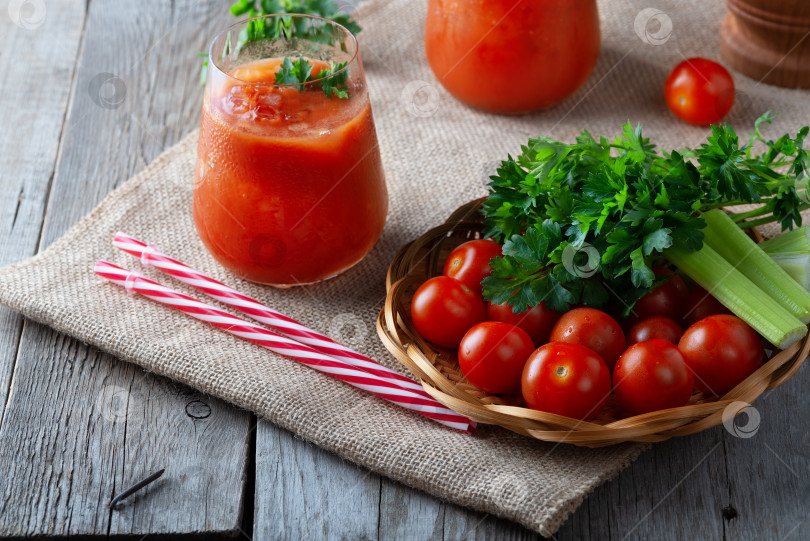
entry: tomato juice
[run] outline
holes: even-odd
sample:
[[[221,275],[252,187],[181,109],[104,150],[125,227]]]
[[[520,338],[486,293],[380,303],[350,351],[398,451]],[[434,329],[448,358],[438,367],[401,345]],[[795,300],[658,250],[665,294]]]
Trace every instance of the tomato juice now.
[[[247,280],[277,286],[306,284],[329,278],[354,265],[371,250],[381,233],[387,216],[387,192],[369,100],[359,61],[349,64],[348,99],[326,96],[321,88],[272,84],[283,59],[273,58],[249,62],[223,73],[209,68],[209,79],[204,98],[193,199],[195,227],[207,248],[222,265]],[[313,76],[330,65],[310,58]]]
[[[427,59],[436,77],[449,93],[468,105],[491,112],[520,113],[550,107],[574,93],[587,79],[597,60],[600,49],[599,17],[595,0],[430,0],[426,22],[425,43]]]

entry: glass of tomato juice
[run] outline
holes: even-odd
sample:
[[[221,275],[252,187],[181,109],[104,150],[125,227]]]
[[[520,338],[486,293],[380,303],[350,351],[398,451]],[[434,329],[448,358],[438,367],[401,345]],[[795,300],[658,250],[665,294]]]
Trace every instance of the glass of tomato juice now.
[[[280,287],[309,284],[333,277],[357,263],[372,249],[383,229],[387,213],[387,191],[373,118],[356,38],[345,27],[320,17],[297,15],[270,15],[239,22],[217,36],[210,46],[193,192],[193,214],[197,232],[210,253],[225,267],[248,281]]]

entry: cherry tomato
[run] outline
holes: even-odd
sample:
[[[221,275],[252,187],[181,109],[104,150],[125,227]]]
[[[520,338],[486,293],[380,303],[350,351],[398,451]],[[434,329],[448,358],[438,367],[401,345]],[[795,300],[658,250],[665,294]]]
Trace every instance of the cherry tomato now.
[[[763,343],[759,335],[741,319],[732,315],[719,314],[707,317],[697,322],[686,330],[678,345],[695,377],[695,388],[702,392],[722,396],[733,388],[761,366],[764,355]]]
[[[665,96],[668,107],[675,115],[691,124],[703,126],[719,122],[731,109],[734,103],[735,91],[734,83],[731,74],[721,65],[705,58],[690,58],[676,65],[665,81]]]
[[[625,336],[617,321],[605,312],[592,308],[583,307],[574,309],[562,315],[553,328],[550,337],[551,342],[564,342],[578,344],[588,347],[597,353],[611,370],[626,347],[626,341]]]
[[[481,281],[491,274],[490,259],[502,256],[500,244],[488,239],[479,239],[463,243],[451,252],[446,261],[443,272],[445,276],[458,280],[481,296],[482,292]]]
[[[686,327],[688,327],[710,315],[723,314],[732,314],[729,310],[703,288],[699,286],[695,286],[688,294],[684,302],[683,313],[683,320]]]
[[[694,376],[685,361],[684,356],[675,345],[668,341],[657,339],[651,339],[632,345],[621,356],[615,367],[613,377],[614,392],[620,404],[628,411],[635,414],[640,414],[658,410],[678,407],[686,405],[692,395],[694,386]]]
[[[515,314],[507,303],[495,304],[489,302],[487,306],[487,321],[498,321],[518,326],[529,334],[535,346],[538,347],[548,342],[551,330],[561,314],[546,307],[544,302],[520,314]]]
[[[528,359],[523,370],[521,385],[523,397],[530,408],[582,420],[588,420],[596,416],[607,402],[611,388],[610,372],[606,364],[596,352],[582,345],[573,343],[551,342],[535,350]]]
[[[473,326],[485,319],[486,308],[482,300],[466,286],[457,280],[443,276],[429,279],[419,287],[414,295],[411,306],[411,316],[418,333],[427,340],[442,347],[453,348],[458,346],[465,333]]]
[[[681,320],[684,300],[688,292],[688,288],[682,278],[666,267],[654,267],[652,271],[659,277],[671,276],[668,280],[639,299],[634,306],[628,322],[632,325],[638,321],[653,316],[664,316],[677,321]]]
[[[636,344],[647,340],[658,339],[664,340],[673,344],[677,344],[684,332],[683,328],[673,320],[669,318],[661,316],[653,316],[642,320],[631,327],[627,335],[627,341],[628,345]]]
[[[533,342],[527,333],[514,325],[500,322],[483,322],[472,327],[464,336],[459,346],[458,357],[461,371],[470,382],[480,389],[493,394],[516,393],[521,387],[521,378],[524,364],[534,350]]]

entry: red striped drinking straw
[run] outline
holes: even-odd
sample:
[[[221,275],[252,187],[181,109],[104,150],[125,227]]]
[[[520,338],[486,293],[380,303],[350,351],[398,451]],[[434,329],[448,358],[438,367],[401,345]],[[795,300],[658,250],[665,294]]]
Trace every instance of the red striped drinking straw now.
[[[366,371],[392,381],[404,388],[409,389],[429,399],[434,400],[420,385],[371,359],[284,315],[191,267],[180,262],[162,253],[153,245],[149,245],[123,232],[119,232],[114,236],[113,245],[125,252],[139,258],[145,266],[151,266],[189,285],[224,304],[232,307],[253,319],[276,331],[287,335],[302,343],[309,345],[314,349]]]
[[[93,268],[97,275],[125,288],[129,293],[137,293],[157,302],[174,308],[192,317],[210,324],[218,328],[341,380],[353,386],[390,401],[402,407],[419,413],[449,427],[468,432],[472,429],[471,421],[447,408],[431,397],[427,399],[407,389],[397,386],[390,381],[355,367],[343,361],[320,352],[307,345],[277,334],[156,282],[144,278],[138,273],[117,266],[105,261],[98,261]]]

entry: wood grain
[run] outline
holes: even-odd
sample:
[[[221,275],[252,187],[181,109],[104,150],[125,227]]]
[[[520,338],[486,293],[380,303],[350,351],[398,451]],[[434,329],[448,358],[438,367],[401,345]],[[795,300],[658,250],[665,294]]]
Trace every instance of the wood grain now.
[[[84,21],[85,7],[82,2],[49,2],[40,25],[34,28],[24,28],[14,22],[4,6],[0,18],[0,71],[3,75],[0,79],[0,190],[0,265],[6,265],[35,253],[39,239],[48,191],[53,173]],[[2,421],[22,326],[22,317],[0,307],[0,425]],[[56,54],[61,58],[61,62],[53,62]]]
[[[427,494],[409,488],[384,478],[381,483],[380,508],[380,539],[385,541],[401,539],[409,537],[425,540],[438,541],[444,539],[444,521],[446,504]]]
[[[441,501],[429,495],[383,478],[380,505],[380,540],[395,539],[455,540],[472,539],[497,539],[521,541],[528,541],[540,538],[537,534],[513,522],[463,508],[456,505]]]
[[[729,10],[721,28],[721,52],[725,60],[737,70],[752,78],[764,83],[793,88],[810,89],[810,20],[810,5],[804,0],[724,0]]]
[[[724,527],[721,510],[726,494],[725,458],[723,448],[723,429],[719,427],[685,438],[677,438],[655,445],[615,479],[597,488],[555,535],[557,540],[598,539],[620,539],[635,540],[658,539],[683,539],[683,532],[700,532],[699,539],[723,539]]]
[[[444,540],[460,540],[473,539],[479,541],[494,539],[509,541],[530,541],[540,537],[535,533],[530,531],[519,525],[512,522],[462,508],[457,506],[447,505],[444,520]]]
[[[298,438],[293,437],[291,433],[261,420],[257,426],[256,487],[254,533],[255,539],[376,539],[378,535],[380,496],[380,477]]]
[[[46,532],[59,536],[77,532],[105,532],[109,513],[104,507],[114,489],[114,481],[126,432],[126,422],[114,422],[126,419],[128,401],[125,393],[120,391],[115,407],[107,409],[107,415],[90,415],[102,389],[109,383],[127,391],[133,371],[119,368],[97,352],[47,328],[41,328],[38,341],[27,344],[16,366],[14,384],[0,436],[0,469],[14,474],[3,488],[3,496],[0,505],[0,531],[4,535],[30,535]],[[39,359],[39,363],[25,362],[32,358]],[[42,393],[47,388],[51,399]]]
[[[754,406],[759,418],[750,428],[759,427],[751,437],[735,437],[728,433],[726,437],[726,451],[729,476],[729,499],[727,512],[732,516],[727,522],[727,539],[756,540],[767,537],[789,540],[810,539],[810,523],[807,518],[810,505],[810,428],[807,421],[810,411],[810,396],[807,392],[810,381],[810,374],[805,368],[785,384],[762,398]],[[744,427],[750,420],[742,415],[737,424]]]
[[[248,420],[245,414],[220,402],[199,396],[188,389],[153,376],[47,328],[29,324],[39,339],[24,348],[15,373],[15,383],[0,438],[0,469],[15,473],[3,488],[0,503],[0,531],[4,535],[57,535],[158,532],[235,531],[240,505]],[[164,477],[111,512],[106,506],[114,495],[159,468],[167,468]],[[198,412],[195,419],[185,411],[190,402],[189,412]],[[198,413],[210,409],[206,417]]]
[[[42,535],[236,532],[240,523],[250,415],[218,401],[204,400],[212,412],[204,419],[190,419],[185,406],[193,400],[188,391],[84,346],[39,325],[25,323],[6,415],[0,434],[0,471],[14,471],[13,482],[4,487],[0,533]],[[200,90],[196,83],[199,63],[196,53],[228,16],[215,2],[151,2],[147,10],[144,5],[101,0],[90,3],[80,55],[40,245],[47,246],[93,207],[114,187],[129,178],[198,123]],[[162,466],[168,470],[163,479],[112,513],[105,506],[114,494]],[[35,115],[37,103],[23,101],[29,115]]]
[[[704,539],[724,539],[723,505],[726,487],[722,429],[718,428],[689,438],[675,439],[655,446],[615,479],[597,488],[552,538],[556,541],[627,539],[681,539],[680,531],[700,531]],[[446,503],[383,478],[380,512],[381,539],[395,539],[408,538],[453,540],[462,539],[504,539],[523,540],[540,539],[537,534],[514,523]],[[678,524],[678,530],[673,529],[673,524]]]

